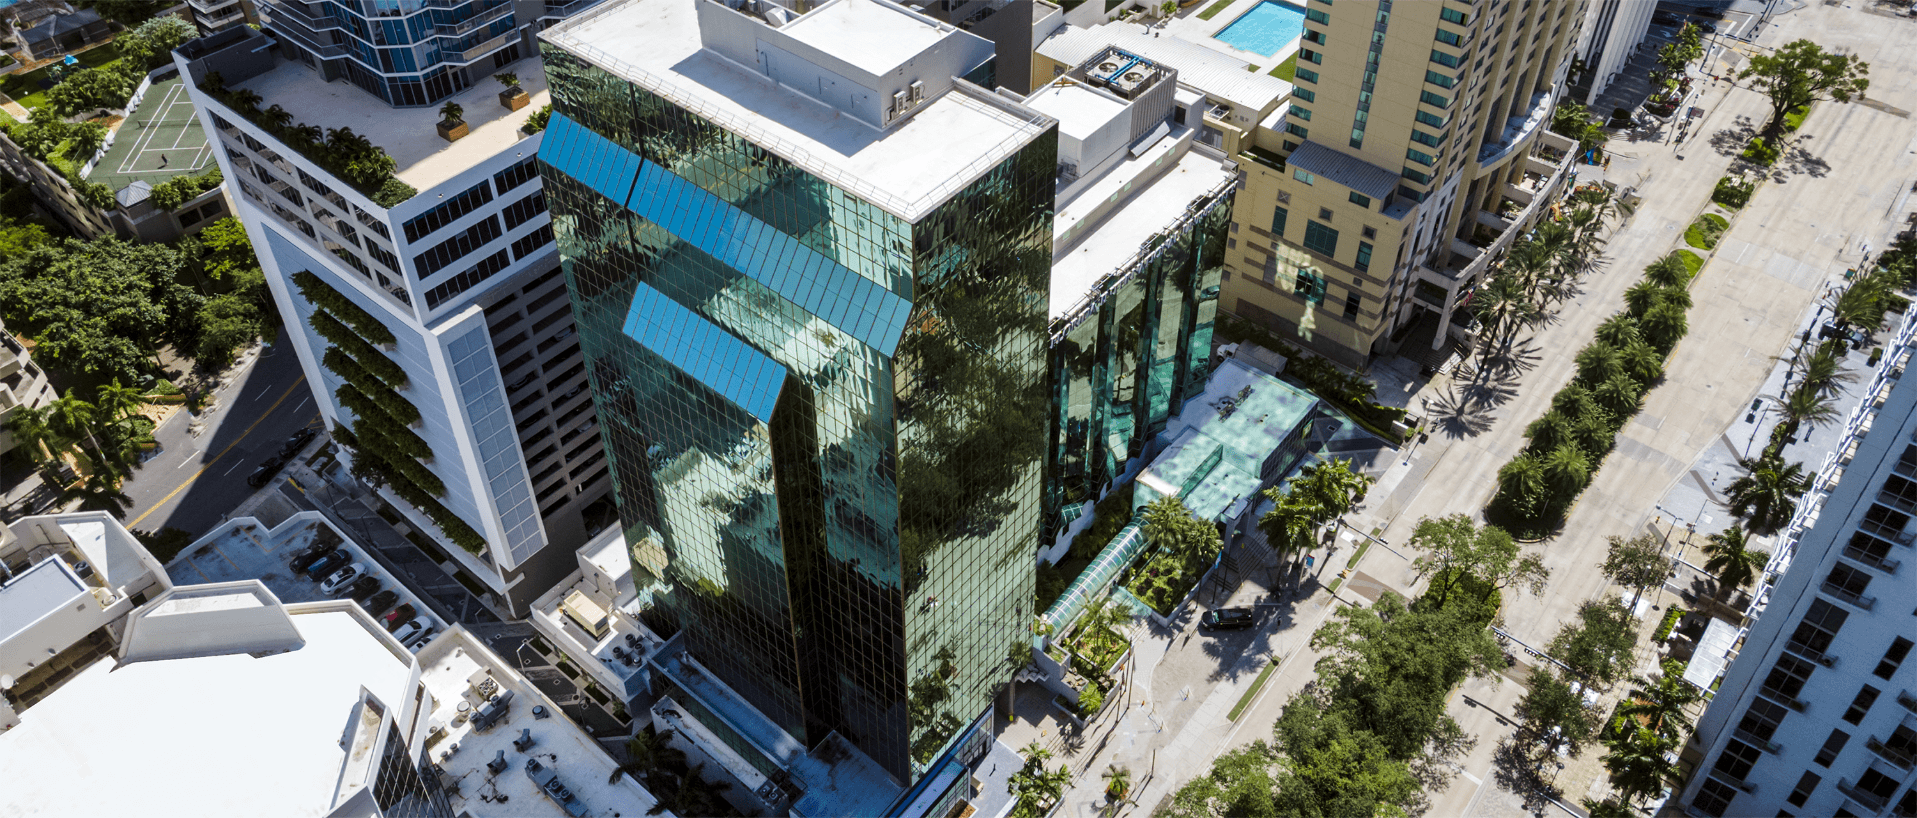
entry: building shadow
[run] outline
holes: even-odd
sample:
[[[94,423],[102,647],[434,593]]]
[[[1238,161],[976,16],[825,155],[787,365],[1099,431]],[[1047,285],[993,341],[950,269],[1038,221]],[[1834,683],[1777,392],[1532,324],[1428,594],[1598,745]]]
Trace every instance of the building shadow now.
[[[1518,796],[1525,810],[1538,818],[1547,818],[1556,808],[1552,801],[1563,801],[1563,793],[1543,775],[1542,766],[1559,763],[1554,757],[1541,759],[1516,736],[1507,736],[1498,743],[1493,754],[1492,781],[1499,787]]]

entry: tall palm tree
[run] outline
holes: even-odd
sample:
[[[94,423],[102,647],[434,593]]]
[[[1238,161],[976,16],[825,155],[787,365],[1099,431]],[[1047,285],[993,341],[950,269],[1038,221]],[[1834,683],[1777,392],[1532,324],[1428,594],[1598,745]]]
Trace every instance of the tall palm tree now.
[[[1667,661],[1662,668],[1662,672],[1655,680],[1641,676],[1631,679],[1636,688],[1618,705],[1617,713],[1634,723],[1647,727],[1664,736],[1678,738],[1690,729],[1691,723],[1685,709],[1702,700],[1702,692],[1682,679],[1682,663]]]
[[[1625,291],[1624,296],[1628,314],[1634,317],[1641,317],[1660,302],[1662,288],[1647,280],[1640,280]]]
[[[21,405],[17,407],[0,425],[12,434],[18,447],[22,448],[33,462],[38,463],[46,460],[50,450],[58,450],[61,440],[51,424],[49,413],[45,408]]]
[[[654,732],[642,731],[633,735],[625,745],[629,760],[615,769],[608,779],[608,783],[615,783],[621,775],[631,774],[649,787],[655,787],[655,778],[660,772],[684,765],[686,754],[669,743],[675,731],[668,729]]]
[[[1842,342],[1830,342],[1819,345],[1815,350],[1802,356],[1797,365],[1803,377],[1803,383],[1816,389],[1821,394],[1832,397],[1846,384],[1858,378],[1856,373],[1843,368]]]
[[[1573,435],[1573,421],[1568,417],[1554,410],[1546,413],[1534,421],[1526,428],[1525,433],[1530,442],[1527,448],[1535,452],[1549,452],[1567,443],[1575,443]]]
[[[1664,357],[1646,341],[1639,339],[1620,347],[1620,359],[1624,366],[1626,374],[1639,383],[1648,385],[1657,382],[1664,375]]]
[[[1521,283],[1527,298],[1534,304],[1540,304],[1539,291],[1544,279],[1552,270],[1554,261],[1551,250],[1533,241],[1518,241],[1511,245],[1501,267],[1502,271]]]
[[[123,387],[117,377],[109,384],[104,384],[98,387],[95,406],[103,416],[102,420],[118,420],[128,418],[138,413],[144,402],[142,391],[133,387]]]
[[[1606,743],[1612,750],[1600,759],[1609,772],[1612,784],[1628,804],[1656,796],[1669,784],[1677,783],[1681,774],[1676,764],[1666,759],[1666,754],[1673,754],[1682,747],[1679,740],[1645,727],[1625,730]]]
[[[1730,514],[1744,522],[1744,528],[1752,534],[1772,535],[1785,527],[1793,516],[1797,499],[1807,491],[1815,475],[1805,474],[1802,463],[1784,464],[1779,456],[1771,455],[1754,461],[1739,459],[1738,464],[1746,473],[1727,485]]]
[[[1644,388],[1628,375],[1620,373],[1599,384],[1593,391],[1593,396],[1599,405],[1615,417],[1628,417],[1635,414],[1640,407]]]
[[[1816,385],[1806,382],[1795,389],[1778,404],[1792,435],[1801,426],[1806,425],[1813,428],[1838,420],[1842,417],[1835,405],[1834,396],[1823,394]]]
[[[1543,477],[1556,505],[1564,505],[1577,496],[1589,482],[1591,469],[1590,461],[1579,447],[1567,444],[1557,448],[1544,457],[1542,463]]]
[[[75,396],[73,388],[68,388],[63,396],[48,406],[48,422],[56,433],[69,440],[87,439],[96,453],[99,449],[93,427],[98,414],[95,406]]]
[[[1873,331],[1881,328],[1886,311],[1883,305],[1886,297],[1890,293],[1883,280],[1875,276],[1865,275],[1852,280],[1837,296],[1831,304],[1833,321],[1841,328],[1857,328]]]
[[[1473,294],[1470,308],[1473,314],[1485,327],[1484,339],[1486,347],[1482,354],[1490,355],[1490,345],[1495,341],[1502,350],[1509,350],[1517,332],[1535,316],[1535,308],[1524,291],[1523,285],[1514,278],[1501,273],[1495,276]]]
[[[1703,550],[1708,559],[1704,567],[1719,583],[1720,591],[1738,589],[1751,582],[1755,575],[1767,565],[1770,556],[1768,552],[1749,549],[1745,532],[1739,527],[1734,525],[1724,531],[1709,536]]]
[[[1542,510],[1539,506],[1544,502],[1548,489],[1544,468],[1541,460],[1535,455],[1525,451],[1510,460],[1498,471],[1499,493],[1511,503],[1512,510],[1527,517],[1537,517]]]
[[[1573,427],[1573,436],[1578,447],[1594,460],[1599,460],[1614,445],[1617,429],[1612,426],[1614,415],[1607,411],[1599,409],[1590,413],[1580,416]]]

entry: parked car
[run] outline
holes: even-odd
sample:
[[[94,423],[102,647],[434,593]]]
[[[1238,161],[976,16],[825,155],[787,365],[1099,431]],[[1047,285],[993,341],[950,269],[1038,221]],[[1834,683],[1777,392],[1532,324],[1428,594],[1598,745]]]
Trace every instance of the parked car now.
[[[402,641],[408,648],[416,650],[432,639],[437,633],[437,629],[431,626],[427,626],[408,640]]]
[[[280,457],[284,459],[291,459],[296,455],[316,436],[316,432],[310,428],[301,428],[292,434],[287,440],[280,451]]]
[[[389,589],[376,592],[370,597],[360,602],[361,606],[371,615],[378,617],[399,600],[395,591]]]
[[[338,543],[326,542],[318,542],[297,553],[289,564],[296,571],[304,571],[307,567],[321,558],[334,552],[338,547]]]
[[[1255,617],[1250,609],[1241,607],[1217,609],[1207,612],[1200,617],[1200,627],[1209,630],[1230,630],[1250,628],[1255,624]]]
[[[371,596],[381,588],[381,584],[378,578],[369,574],[362,576],[351,585],[341,596],[354,601],[364,600]]]
[[[326,578],[319,587],[323,593],[332,594],[342,591],[366,574],[365,565],[358,563],[352,563],[339,569]]]
[[[389,612],[383,617],[386,623],[386,628],[390,631],[411,620],[417,612],[412,604],[407,603],[401,605]]]
[[[255,488],[263,487],[277,474],[283,464],[283,459],[276,455],[262,462],[258,467],[247,479],[247,484]]]
[[[395,638],[403,644],[407,644],[415,637],[429,628],[429,620],[422,618],[415,618],[408,621],[393,631]]]
[[[353,556],[346,550],[335,550],[317,561],[310,564],[302,571],[311,579],[317,580],[327,576],[348,564]]]

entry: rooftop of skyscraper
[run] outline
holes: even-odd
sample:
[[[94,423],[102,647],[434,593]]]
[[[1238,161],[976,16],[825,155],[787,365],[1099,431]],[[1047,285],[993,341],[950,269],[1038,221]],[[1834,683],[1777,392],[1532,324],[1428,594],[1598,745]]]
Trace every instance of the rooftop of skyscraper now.
[[[542,37],[694,113],[907,220],[915,220],[1045,131],[1052,121],[1037,112],[954,77],[971,71],[992,54],[989,42],[884,0],[831,0],[802,15],[765,0],[624,0],[605,4],[545,31]]]
[[[205,58],[223,74],[230,89],[257,92],[262,111],[277,105],[289,114],[293,122],[327,129],[348,128],[387,152],[396,162],[394,177],[424,192],[458,175],[481,160],[507,150],[528,136],[520,130],[525,121],[549,102],[545,72],[538,56],[525,57],[499,70],[516,75],[531,101],[517,110],[508,109],[497,97],[506,87],[489,78],[446,99],[462,107],[469,133],[450,143],[437,133],[441,106],[397,107],[347,81],[328,82],[314,69],[260,47],[267,35],[247,29],[230,29],[198,41],[199,50],[181,49],[190,61]]]

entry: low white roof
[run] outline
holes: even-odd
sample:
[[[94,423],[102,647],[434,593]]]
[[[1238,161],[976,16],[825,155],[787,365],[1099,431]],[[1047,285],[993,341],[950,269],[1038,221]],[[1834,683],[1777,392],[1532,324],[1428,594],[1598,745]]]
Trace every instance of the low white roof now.
[[[113,815],[196,818],[213,815],[314,816],[326,815],[345,754],[339,740],[363,686],[394,709],[407,700],[411,667],[372,633],[370,622],[348,611],[293,612],[305,644],[298,650],[259,658],[238,654],[115,665],[106,659],[87,667],[48,698],[22,714],[20,725],[0,736],[0,815]]]
[[[1171,36],[1156,37],[1142,32],[1137,24],[1115,22],[1089,28],[1066,26],[1034,48],[1040,55],[1075,67],[1111,46],[1115,46],[1176,70],[1179,84],[1200,89],[1212,96],[1254,112],[1261,112],[1291,94],[1292,84],[1263,72],[1247,70],[1252,64],[1204,46]]]
[[[1193,201],[1233,177],[1235,170],[1226,168],[1221,160],[1189,149],[1190,141],[1188,133],[1161,140],[1141,156],[1129,156],[1092,184],[1076,192],[1072,199],[1060,203],[1054,219],[1054,235],[1066,240],[1054,248],[1050,293],[1050,318],[1058,318],[1080,301],[1102,277],[1114,272],[1136,254],[1145,240],[1173,224]],[[1068,236],[1106,201],[1118,195],[1127,198],[1088,230]],[[1174,161],[1170,169],[1144,185],[1132,186],[1138,177],[1161,161]],[[1183,156],[1168,157],[1183,149]]]
[[[768,149],[813,174],[912,222],[1044,132],[1051,120],[996,95],[953,91],[923,106],[905,123],[882,131],[808,97],[778,86],[757,72],[703,48],[694,0],[615,0],[545,31],[541,37]]]
[[[836,0],[781,28],[783,33],[875,75],[886,75],[940,41],[947,34],[932,21],[909,14],[902,8],[868,0]]]
[[[1028,106],[1059,120],[1060,134],[1083,140],[1114,119],[1124,114],[1127,108],[1124,102],[1074,82],[1056,81],[1030,95],[1025,101]]]

